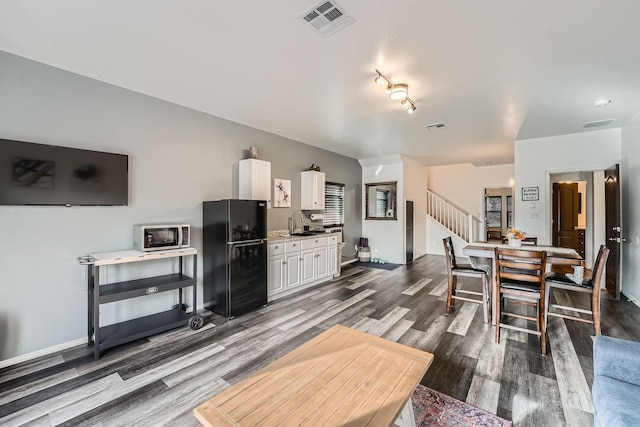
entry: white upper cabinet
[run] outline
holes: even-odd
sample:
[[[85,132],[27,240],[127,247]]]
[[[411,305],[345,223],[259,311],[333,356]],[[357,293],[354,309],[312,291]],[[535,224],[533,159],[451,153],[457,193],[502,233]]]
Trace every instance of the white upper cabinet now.
[[[267,161],[250,158],[239,161],[239,198],[251,200],[267,200],[267,208],[271,208],[271,163]]]
[[[325,201],[325,173],[314,171],[303,171],[301,174],[301,210],[319,210],[324,209]]]

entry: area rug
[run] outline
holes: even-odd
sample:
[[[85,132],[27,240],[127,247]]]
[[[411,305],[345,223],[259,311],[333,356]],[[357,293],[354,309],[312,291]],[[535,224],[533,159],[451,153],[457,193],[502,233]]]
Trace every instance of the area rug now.
[[[388,270],[393,270],[401,266],[401,264],[384,263],[384,264],[379,263],[365,262],[357,261],[352,264],[356,266],[374,268]]]
[[[444,426],[499,427],[512,427],[512,422],[485,411],[424,386],[418,385],[412,396],[413,406],[417,427],[438,426]]]

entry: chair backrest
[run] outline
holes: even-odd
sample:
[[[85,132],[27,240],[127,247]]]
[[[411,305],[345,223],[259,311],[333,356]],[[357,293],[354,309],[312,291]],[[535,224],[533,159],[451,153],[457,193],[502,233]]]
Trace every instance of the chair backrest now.
[[[601,245],[596,259],[593,267],[592,274],[592,280],[594,293],[600,292],[600,290],[604,269],[606,265],[610,250],[604,245]]]
[[[447,261],[447,267],[450,274],[451,274],[451,270],[456,268],[457,266],[454,250],[453,243],[450,236],[443,239],[444,248],[445,254]]]
[[[495,262],[494,266],[496,282],[509,281],[525,282],[529,284],[539,284],[543,291],[544,286],[546,269],[546,251],[536,251],[517,249],[495,248]]]

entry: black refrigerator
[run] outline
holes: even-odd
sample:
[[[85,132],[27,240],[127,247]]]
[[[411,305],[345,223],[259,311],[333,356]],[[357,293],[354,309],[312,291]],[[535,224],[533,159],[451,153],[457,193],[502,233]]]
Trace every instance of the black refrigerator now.
[[[224,200],[203,202],[203,284],[204,306],[215,313],[230,319],[261,307],[267,304],[267,244],[266,201],[228,199]]]

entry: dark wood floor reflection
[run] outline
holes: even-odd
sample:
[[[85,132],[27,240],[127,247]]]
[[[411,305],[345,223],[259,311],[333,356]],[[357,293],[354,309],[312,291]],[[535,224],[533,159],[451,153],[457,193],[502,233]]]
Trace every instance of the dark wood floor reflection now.
[[[594,424],[590,389],[593,377],[591,325],[555,318],[550,321],[548,333],[548,356],[541,356],[537,338],[510,331],[503,332],[501,342],[495,345],[493,328],[483,323],[481,306],[459,301],[449,318],[444,315],[447,282],[444,256],[426,256],[393,271],[347,266],[340,278],[292,297],[278,301],[261,310],[228,322],[216,316],[201,330],[180,329],[112,349],[96,362],[90,350],[81,346],[0,371],[0,425],[179,425],[192,426],[197,424],[191,410],[206,399],[257,370],[335,324],[342,324],[434,353],[436,359],[423,379],[422,384],[514,421],[514,425],[553,426]],[[603,334],[640,341],[640,308],[628,301],[614,301],[603,299]],[[588,302],[560,290],[553,297],[559,301]],[[474,279],[461,280],[472,286]]]

